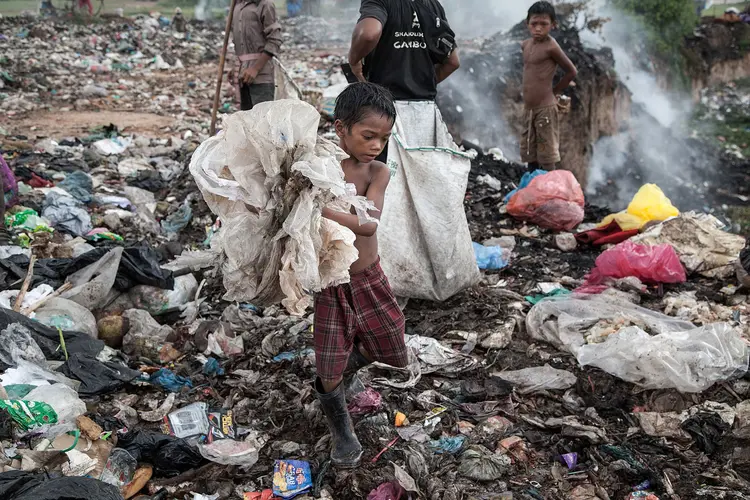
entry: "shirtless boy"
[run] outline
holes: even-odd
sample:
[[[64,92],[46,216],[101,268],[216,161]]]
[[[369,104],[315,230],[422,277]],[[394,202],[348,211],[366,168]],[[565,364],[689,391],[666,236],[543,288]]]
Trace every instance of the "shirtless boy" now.
[[[557,104],[559,96],[571,83],[577,74],[577,69],[561,48],[555,39],[550,36],[550,32],[556,25],[557,20],[554,7],[548,1],[540,1],[531,6],[528,12],[527,23],[532,38],[522,42],[524,65],[523,90],[526,118],[525,130],[521,142],[521,160],[527,163],[536,163],[546,170],[554,170],[556,165],[561,159],[559,151],[559,124]],[[565,74],[555,86],[552,85],[558,66],[564,70]]]
[[[358,259],[350,268],[350,283],[325,289],[315,296],[314,335],[317,376],[315,387],[332,436],[331,460],[334,466],[354,469],[362,459],[362,448],[355,434],[351,418],[348,412],[343,379],[375,360],[399,368],[407,365],[407,352],[404,340],[405,320],[380,265],[377,237],[377,222],[360,225],[357,214],[340,212],[325,208],[322,215],[352,230],[356,236],[355,245],[359,253]],[[375,160],[388,143],[396,115],[392,96],[386,89],[372,83],[355,83],[342,92],[336,101],[334,125],[342,148],[349,156],[342,164],[346,182],[355,185],[359,195],[367,197],[378,209],[369,213],[373,218],[379,219],[383,209],[385,192],[391,175],[385,164]]]

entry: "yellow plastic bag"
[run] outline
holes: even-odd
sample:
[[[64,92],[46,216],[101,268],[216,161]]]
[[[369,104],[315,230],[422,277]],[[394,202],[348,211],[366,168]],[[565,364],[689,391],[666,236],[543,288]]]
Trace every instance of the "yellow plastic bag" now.
[[[650,221],[662,221],[679,215],[679,210],[673,206],[669,199],[657,185],[653,184],[646,184],[640,188],[629,205],[627,211],[614,214],[606,217],[599,226],[603,227],[615,220],[623,231],[638,229]]]

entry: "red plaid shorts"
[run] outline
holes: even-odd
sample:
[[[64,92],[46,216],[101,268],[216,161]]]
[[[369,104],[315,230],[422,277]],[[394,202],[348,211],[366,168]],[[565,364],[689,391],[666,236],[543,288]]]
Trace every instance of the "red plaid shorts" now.
[[[360,341],[371,358],[388,365],[401,367],[406,366],[408,360],[404,337],[405,319],[378,260],[366,269],[351,275],[350,283],[324,289],[315,296],[314,323],[314,338],[317,374],[322,380],[334,381],[343,375],[356,337]]]

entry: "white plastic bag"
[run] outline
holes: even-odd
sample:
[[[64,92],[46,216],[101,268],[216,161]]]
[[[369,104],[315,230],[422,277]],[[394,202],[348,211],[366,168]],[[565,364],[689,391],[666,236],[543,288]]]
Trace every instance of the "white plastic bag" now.
[[[384,207],[378,232],[382,265],[396,296],[442,301],[458,292],[475,284],[480,277],[476,262],[463,204],[465,196],[470,168],[470,157],[458,151],[434,102],[395,102],[398,115],[389,147],[388,165],[393,175],[386,191]]]
[[[690,323],[624,302],[612,303],[594,297],[576,296],[543,300],[533,307],[527,317],[527,331],[532,338],[550,343],[575,355],[581,366],[595,366],[613,375],[648,389],[661,389],[674,388],[683,392],[701,392],[717,382],[727,380],[748,370],[749,350],[741,336],[727,323],[717,323],[699,328]]]
[[[575,375],[567,371],[556,369],[547,364],[541,367],[531,367],[519,370],[511,371],[495,372],[491,375],[511,383],[515,386],[520,394],[527,394],[545,390],[560,390],[567,389],[576,384],[577,379]]]
[[[76,331],[86,333],[93,338],[98,338],[98,332],[96,320],[93,314],[86,308],[73,301],[56,297],[48,300],[45,304],[36,310],[34,314],[34,319],[52,328],[59,328],[65,331]]]
[[[353,245],[354,233],[340,225],[321,221],[322,206],[344,197],[361,213],[370,208],[363,197],[348,197],[340,163],[346,155],[334,145],[317,135],[320,114],[311,106],[295,99],[260,104],[250,111],[236,113],[226,118],[224,131],[201,144],[192,157],[190,170],[210,209],[221,218],[222,228],[212,241],[212,247],[223,252],[222,269],[227,301],[251,301],[259,305],[269,305],[281,301],[290,313],[301,314],[311,302],[308,293],[348,281],[348,268],[359,256]]]
[[[67,277],[67,281],[75,286],[71,289],[60,296],[77,303],[91,311],[105,305],[107,297],[115,282],[123,251],[123,247],[116,247],[103,256],[100,260],[82,269]]]

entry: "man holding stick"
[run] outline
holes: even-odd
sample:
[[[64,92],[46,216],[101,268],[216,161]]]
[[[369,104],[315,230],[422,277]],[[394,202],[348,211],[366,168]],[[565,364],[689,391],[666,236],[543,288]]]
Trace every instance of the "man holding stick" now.
[[[230,79],[236,86],[240,96],[241,110],[249,110],[259,103],[273,100],[275,95],[273,58],[279,55],[282,40],[281,33],[281,26],[278,21],[275,7],[272,0],[238,0],[234,8],[231,30],[234,42],[236,59],[235,64],[230,72]]]

